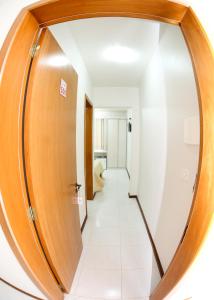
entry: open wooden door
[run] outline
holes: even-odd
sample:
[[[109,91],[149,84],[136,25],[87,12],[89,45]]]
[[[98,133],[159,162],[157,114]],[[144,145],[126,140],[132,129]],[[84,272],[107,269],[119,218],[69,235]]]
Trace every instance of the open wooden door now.
[[[26,105],[24,125],[24,154],[26,177],[26,183],[28,191],[30,205],[35,211],[35,218],[34,222],[40,242],[47,260],[57,280],[64,291],[69,292],[82,249],[78,204],[76,202],[76,122],[77,74],[68,61],[66,57],[49,30],[45,29],[42,33],[39,44],[41,48],[37,52],[33,62],[29,80],[28,89],[26,100]]]
[[[86,204],[86,213],[87,211],[87,200],[92,200],[94,199],[93,180],[93,106],[87,96],[85,96],[85,184]]]

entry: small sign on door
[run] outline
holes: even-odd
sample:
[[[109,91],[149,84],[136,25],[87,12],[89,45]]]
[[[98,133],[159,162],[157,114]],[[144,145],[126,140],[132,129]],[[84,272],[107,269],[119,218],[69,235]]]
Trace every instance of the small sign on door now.
[[[60,84],[60,94],[64,97],[66,98],[67,96],[67,82],[66,84],[65,80],[61,79]]]

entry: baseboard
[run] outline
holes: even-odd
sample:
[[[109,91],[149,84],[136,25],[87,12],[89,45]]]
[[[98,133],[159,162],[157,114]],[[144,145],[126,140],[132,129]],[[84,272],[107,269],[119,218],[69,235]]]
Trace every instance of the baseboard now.
[[[26,295],[27,296],[28,296],[33,299],[42,300],[42,299],[35,296],[31,294],[20,289],[1,278],[0,277],[0,281],[1,281],[5,284],[16,290],[21,293]]]
[[[81,233],[82,233],[86,224],[88,218],[88,214],[86,212],[86,215],[83,223],[81,227]],[[96,191],[93,195],[93,199],[92,200],[88,200],[90,201],[94,200],[94,199],[96,195]],[[85,201],[87,202],[87,200]],[[87,203],[85,204],[87,205]],[[87,212],[87,208],[86,211]]]
[[[157,264],[160,275],[162,277],[164,276],[164,272],[160,259],[158,252],[156,247],[151,233],[149,227],[144,213],[138,197],[137,195],[130,195],[129,193],[129,198],[135,198],[136,200],[140,211],[145,225],[150,242],[152,247],[154,256]]]
[[[127,173],[130,180],[130,174],[127,168],[126,169]]]
[[[136,200],[137,196],[138,195],[132,195],[129,193],[128,192],[128,197],[131,198],[135,198]]]
[[[86,214],[84,221],[81,227],[81,234],[83,231],[87,221],[88,215]]]

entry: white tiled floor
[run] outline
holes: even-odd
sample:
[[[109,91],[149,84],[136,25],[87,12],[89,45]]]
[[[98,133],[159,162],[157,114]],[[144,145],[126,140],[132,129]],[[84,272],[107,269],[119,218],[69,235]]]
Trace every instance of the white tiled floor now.
[[[128,199],[128,187],[129,183],[126,171],[115,169],[104,172],[105,182],[105,187],[102,193],[97,193],[94,201],[88,201],[88,219],[83,234],[83,242],[84,246],[83,251],[70,294],[66,296],[66,300],[113,299],[131,299],[148,300],[150,292],[152,265],[152,250],[140,212],[135,199]]]

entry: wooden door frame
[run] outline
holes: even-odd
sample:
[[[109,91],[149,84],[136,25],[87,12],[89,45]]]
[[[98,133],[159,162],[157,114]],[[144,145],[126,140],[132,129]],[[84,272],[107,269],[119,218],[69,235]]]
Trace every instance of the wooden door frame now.
[[[207,235],[212,222],[214,207],[214,140],[212,123],[214,118],[214,54],[205,32],[192,9],[178,3],[162,0],[75,0],[71,1],[59,0],[43,0],[24,9],[17,18],[6,39],[0,53],[0,96],[1,100],[0,113],[1,128],[0,135],[1,152],[0,163],[0,186],[3,199],[1,203],[6,224],[12,235],[16,245],[13,249],[15,254],[34,282],[50,299],[62,299],[63,296],[52,276],[39,245],[36,236],[32,223],[27,216],[28,207],[23,175],[22,149],[21,144],[22,135],[20,123],[21,122],[24,92],[27,79],[27,73],[31,60],[30,53],[39,29],[44,26],[77,19],[108,16],[127,17],[156,20],[180,26],[189,49],[193,64],[198,91],[201,122],[201,129],[200,156],[197,185],[195,190],[193,206],[188,227],[185,236],[164,276],[150,297],[151,300],[161,300],[173,289],[189,268],[197,256]],[[16,69],[16,80],[14,80],[14,62],[19,62],[19,69]],[[6,233],[9,242],[9,238]]]
[[[87,213],[87,200],[92,200],[94,199],[93,180],[93,105],[88,96],[86,94],[85,96],[85,130],[84,136],[85,164],[85,187],[86,215]]]

